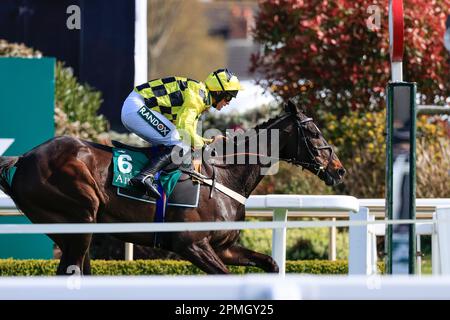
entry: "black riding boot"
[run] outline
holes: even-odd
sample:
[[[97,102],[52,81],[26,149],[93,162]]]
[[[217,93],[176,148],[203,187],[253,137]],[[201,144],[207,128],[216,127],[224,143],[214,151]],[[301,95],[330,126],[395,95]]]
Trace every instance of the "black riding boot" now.
[[[161,195],[158,191],[158,187],[154,180],[154,175],[159,171],[164,168],[168,165],[172,163],[171,156],[171,152],[174,147],[166,147],[164,151],[160,153],[157,157],[152,158],[150,163],[135,177],[130,180],[131,184],[138,187],[142,187],[146,189],[148,195],[156,198],[157,199],[161,198]]]

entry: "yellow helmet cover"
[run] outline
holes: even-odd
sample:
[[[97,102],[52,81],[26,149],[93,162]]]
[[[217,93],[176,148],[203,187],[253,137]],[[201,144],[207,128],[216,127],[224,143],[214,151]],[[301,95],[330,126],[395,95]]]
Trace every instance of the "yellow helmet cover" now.
[[[227,69],[219,69],[209,74],[205,81],[205,85],[206,85],[209,91],[217,92],[224,91],[231,91],[231,92],[235,91],[244,90],[240,83],[238,78],[232,73]]]

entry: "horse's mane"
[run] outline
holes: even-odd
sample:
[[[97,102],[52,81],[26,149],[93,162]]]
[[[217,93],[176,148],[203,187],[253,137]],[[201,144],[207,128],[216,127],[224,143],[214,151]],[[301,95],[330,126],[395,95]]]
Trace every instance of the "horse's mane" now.
[[[244,135],[250,130],[255,130],[257,135],[259,134],[259,130],[268,128],[269,127],[274,123],[276,122],[286,115],[287,114],[283,113],[267,120],[262,123],[259,124],[252,128],[250,128],[248,129],[243,132],[237,134],[236,137],[238,137]],[[253,137],[253,134],[252,136],[248,136],[247,134],[246,139]]]
[[[246,130],[242,130],[242,132],[239,132],[235,135],[234,135],[233,139],[239,139],[236,141],[239,141],[240,137],[245,136],[245,137],[244,141],[239,142],[234,145],[238,146],[242,144],[242,143],[246,143],[251,139],[258,135],[260,130],[262,129],[266,129],[285,116],[286,116],[286,113],[282,113],[259,124],[252,128],[250,128]],[[248,134],[249,130],[253,130],[257,132],[255,133],[250,135]],[[216,143],[223,143],[223,142],[219,140],[218,142],[215,142],[211,145],[213,148]]]
[[[261,129],[264,129],[268,127],[285,115],[286,114],[282,114],[275,117],[271,118],[264,122],[255,126],[253,129],[257,131]]]

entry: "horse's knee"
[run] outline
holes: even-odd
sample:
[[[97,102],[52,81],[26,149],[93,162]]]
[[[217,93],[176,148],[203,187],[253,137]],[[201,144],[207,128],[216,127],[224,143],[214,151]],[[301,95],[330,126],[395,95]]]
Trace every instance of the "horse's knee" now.
[[[185,256],[198,256],[200,251],[202,251],[203,250],[201,246],[200,246],[194,242],[189,242],[191,243],[184,243],[184,245],[178,245],[174,247],[174,252],[178,253]]]

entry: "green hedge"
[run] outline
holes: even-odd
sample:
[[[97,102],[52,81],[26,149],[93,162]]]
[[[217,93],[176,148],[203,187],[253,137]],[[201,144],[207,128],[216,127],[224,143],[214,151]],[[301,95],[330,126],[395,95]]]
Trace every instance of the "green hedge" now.
[[[91,262],[93,275],[182,275],[205,274],[191,263],[185,261],[163,260],[110,261],[100,260],[94,260]],[[24,260],[4,259],[0,261],[0,276],[27,276],[50,275],[55,275],[59,260]],[[347,261],[341,260],[336,261],[318,260],[307,260],[303,261],[287,261],[286,266],[286,273],[325,274],[348,274],[348,268]],[[256,273],[263,273],[261,269],[253,267],[243,267],[229,266],[230,271],[235,274]],[[380,272],[384,270],[383,264],[379,263]]]

